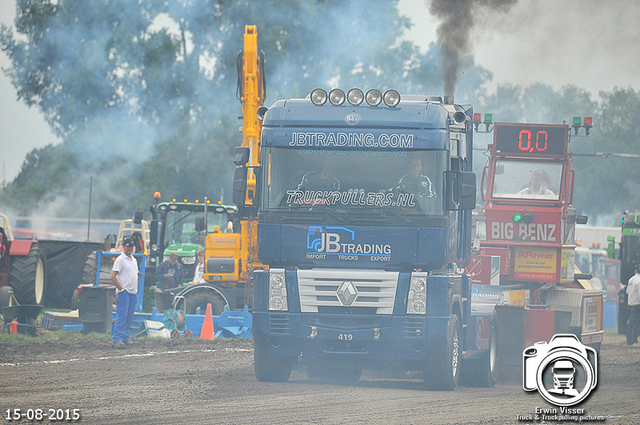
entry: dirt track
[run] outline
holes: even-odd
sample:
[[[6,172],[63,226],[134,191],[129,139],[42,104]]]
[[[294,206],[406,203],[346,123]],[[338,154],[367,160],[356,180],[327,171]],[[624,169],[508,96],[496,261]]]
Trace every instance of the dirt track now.
[[[29,423],[27,419],[7,421],[7,409],[80,409],[80,423],[95,424],[248,424],[340,424],[347,423],[370,424],[452,424],[531,423],[517,420],[516,415],[535,414],[536,407],[551,408],[537,393],[524,393],[520,381],[500,382],[492,389],[459,387],[453,392],[431,392],[423,390],[420,380],[383,376],[365,372],[360,382],[351,386],[333,384],[308,379],[304,371],[295,369],[288,383],[279,384],[258,382],[253,375],[253,340],[222,340],[206,341],[184,338],[173,340],[138,338],[135,346],[125,350],[115,350],[105,338],[85,339],[62,342],[43,342],[36,338],[32,341],[0,343],[0,411],[3,423]],[[585,415],[606,415],[605,424],[640,424],[640,346],[627,347],[620,335],[606,335],[599,361],[598,387],[580,407],[585,409]]]

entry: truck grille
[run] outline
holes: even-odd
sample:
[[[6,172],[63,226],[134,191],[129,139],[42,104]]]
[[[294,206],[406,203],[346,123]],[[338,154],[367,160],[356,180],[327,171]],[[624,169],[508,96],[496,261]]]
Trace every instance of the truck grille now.
[[[300,297],[301,313],[316,313],[321,312],[329,306],[334,314],[339,307],[349,311],[355,309],[372,314],[392,314],[399,272],[389,272],[377,270],[313,269],[312,270],[298,270],[298,282]],[[339,291],[343,292],[341,297]]]

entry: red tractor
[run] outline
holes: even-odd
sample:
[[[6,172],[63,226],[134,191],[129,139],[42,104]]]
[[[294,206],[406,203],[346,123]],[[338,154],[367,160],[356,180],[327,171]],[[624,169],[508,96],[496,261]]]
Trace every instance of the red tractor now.
[[[16,302],[23,305],[42,305],[45,292],[45,276],[44,257],[36,240],[14,239],[9,220],[5,215],[0,214],[0,308],[10,306]]]

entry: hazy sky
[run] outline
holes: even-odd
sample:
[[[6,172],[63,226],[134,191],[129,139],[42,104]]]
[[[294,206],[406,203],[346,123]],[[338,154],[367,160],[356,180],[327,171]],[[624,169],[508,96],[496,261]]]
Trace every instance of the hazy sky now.
[[[511,83],[526,86],[536,82],[548,84],[558,89],[567,84],[574,84],[589,91],[597,96],[600,91],[610,91],[615,87],[632,87],[636,90],[640,89],[640,2],[636,0],[520,0],[506,12],[493,11],[482,9],[473,12],[476,21],[471,33],[473,42],[472,53],[477,64],[493,72],[493,85]],[[17,101],[16,91],[4,75],[0,73],[0,176],[0,185],[5,181],[11,181],[18,174],[26,154],[32,150],[59,141],[50,131],[39,112]],[[430,16],[424,0],[399,0],[400,13],[411,18],[414,26],[407,36],[425,49],[436,39],[437,20]],[[0,22],[12,27],[15,13],[15,0],[0,0]],[[0,52],[0,67],[7,68],[10,64],[5,55]]]

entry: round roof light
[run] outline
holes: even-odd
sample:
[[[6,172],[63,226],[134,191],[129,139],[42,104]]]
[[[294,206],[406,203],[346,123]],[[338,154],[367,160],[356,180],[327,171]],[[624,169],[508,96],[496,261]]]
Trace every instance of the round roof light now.
[[[334,89],[330,91],[329,96],[329,100],[331,104],[338,106],[343,104],[346,98],[345,94],[342,90],[338,89]]]
[[[400,94],[395,90],[388,90],[384,93],[383,98],[383,100],[386,105],[390,107],[394,107],[398,105],[400,101]]]
[[[352,88],[347,94],[347,99],[350,104],[356,106],[360,105],[363,102],[364,98],[364,94],[361,89],[356,88]]]
[[[381,103],[382,99],[382,95],[380,91],[376,89],[371,89],[366,93],[365,98],[366,102],[371,106],[377,106]]]
[[[326,91],[320,88],[317,88],[312,91],[310,96],[312,103],[318,106],[320,106],[327,102],[327,95]]]

